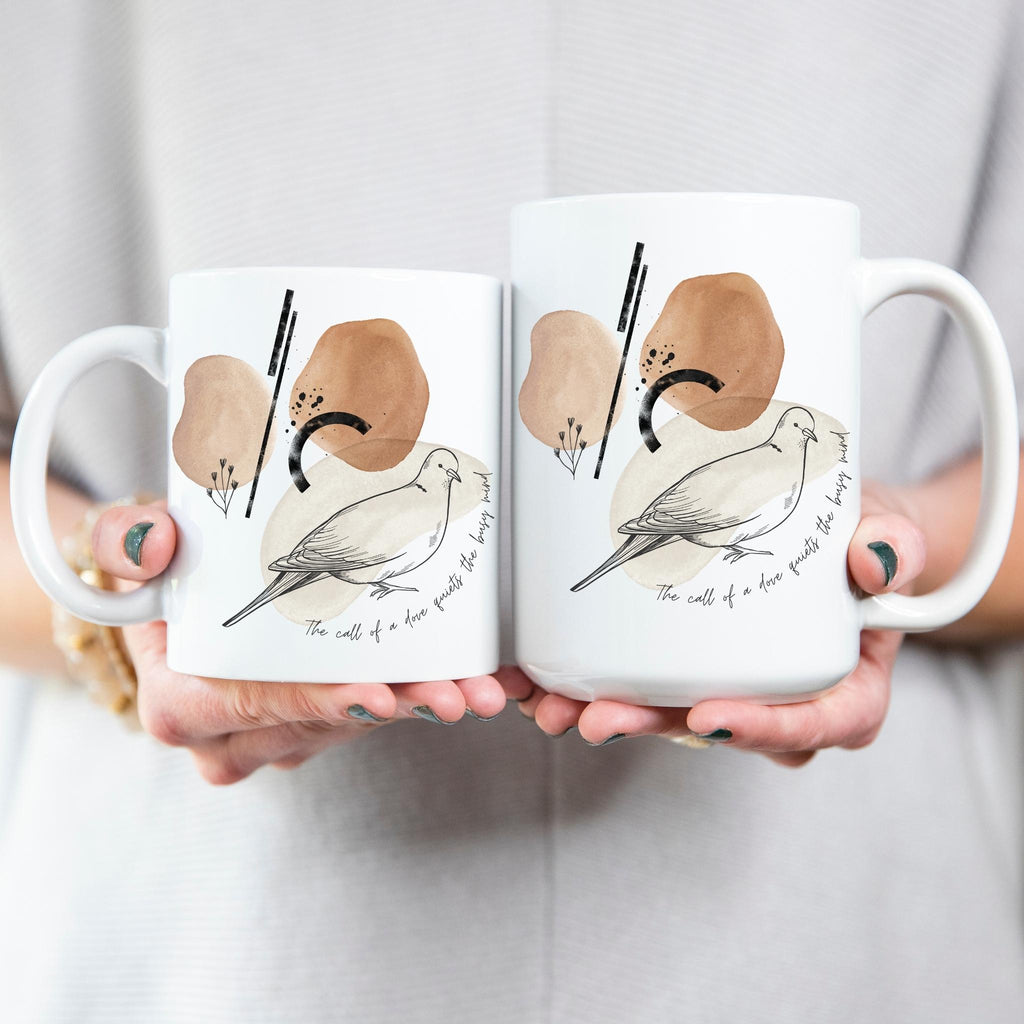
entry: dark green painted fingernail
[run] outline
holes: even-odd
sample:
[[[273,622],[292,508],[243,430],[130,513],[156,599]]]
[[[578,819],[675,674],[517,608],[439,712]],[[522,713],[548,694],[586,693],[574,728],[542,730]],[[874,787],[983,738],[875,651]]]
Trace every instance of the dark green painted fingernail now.
[[[450,725],[456,724],[453,722],[448,722],[441,719],[426,705],[422,705],[411,708],[412,713],[423,719],[437,724]]]
[[[572,725],[563,732],[564,733],[557,734],[555,738],[559,738],[565,736],[574,731],[579,731],[576,725]]]
[[[706,734],[694,734],[700,739],[715,742],[725,741],[731,739],[733,735],[731,731],[727,729],[722,728]]]
[[[896,576],[898,565],[897,554],[889,543],[882,541],[868,543],[869,548],[875,553],[882,565],[885,575],[885,586],[889,585]]]
[[[355,704],[347,708],[347,713],[349,717],[363,721],[379,723],[386,721],[388,719],[376,715],[369,711],[359,704]]]
[[[124,548],[127,555],[135,565],[141,567],[141,547],[150,529],[154,526],[154,522],[141,522],[133,525],[127,530],[124,541]]]
[[[592,746],[604,746],[613,743],[626,737],[626,734],[621,733],[611,735],[599,743],[590,743],[590,741],[585,741]]]
[[[466,709],[466,714],[481,722],[488,722],[493,720],[498,717],[498,714],[486,717],[479,716],[468,707]]]

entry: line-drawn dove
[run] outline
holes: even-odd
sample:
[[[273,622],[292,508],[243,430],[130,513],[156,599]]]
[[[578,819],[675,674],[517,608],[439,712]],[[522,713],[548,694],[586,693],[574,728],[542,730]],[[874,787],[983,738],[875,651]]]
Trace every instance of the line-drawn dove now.
[[[736,561],[748,554],[769,554],[773,552],[743,547],[743,543],[773,531],[792,514],[802,494],[808,441],[817,441],[812,414],[804,407],[792,406],[782,414],[771,436],[760,445],[727,455],[697,467],[655,498],[641,514],[620,526],[618,532],[628,535],[618,549],[598,568],[570,589],[578,592],[615,567],[681,539],[706,548],[724,548],[726,561]]]
[[[401,487],[376,494],[344,507],[313,529],[287,554],[267,566],[279,575],[256,598],[222,624],[229,627],[274,599],[330,576],[352,584],[372,586],[371,594],[378,599],[395,591],[413,591],[417,588],[399,586],[390,581],[415,569],[432,557],[443,542],[448,522],[452,482],[461,482],[456,455],[446,448],[436,448],[428,454],[415,478]]]

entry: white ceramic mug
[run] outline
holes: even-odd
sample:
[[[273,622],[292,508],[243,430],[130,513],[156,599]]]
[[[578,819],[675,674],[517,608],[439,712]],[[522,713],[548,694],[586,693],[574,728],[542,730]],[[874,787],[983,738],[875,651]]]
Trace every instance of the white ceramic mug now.
[[[500,404],[501,281],[476,274],[335,268],[251,268],[180,273],[170,283],[170,326],[165,330],[121,325],[93,332],[68,345],[45,368],[25,401],[12,452],[12,505],[17,536],[27,563],[45,591],[79,617],[108,625],[167,619],[167,662],[173,670],[216,677],[319,682],[396,682],[472,676],[492,672],[498,665],[497,559]],[[46,450],[62,396],[92,365],[114,357],[135,362],[168,387],[168,508],[179,529],[176,555],[164,576],[131,593],[106,593],[86,585],[65,565],[48,527],[45,499]]]
[[[564,198],[522,205],[512,215],[513,337],[513,549],[516,659],[537,684],[577,699],[616,698],[651,705],[684,706],[716,695],[782,703],[827,689],[857,666],[861,628],[928,630],[958,619],[980,599],[998,568],[1012,524],[1018,461],[1017,419],[1011,371],[999,330],[977,290],[953,270],[917,259],[861,259],[858,209],[848,202],[810,197],[731,194],[655,194]],[[860,517],[860,332],[862,319],[883,302],[904,292],[929,295],[944,304],[965,332],[981,387],[984,463],[980,518],[967,562],[952,581],[930,595],[865,597],[850,590],[846,549]]]

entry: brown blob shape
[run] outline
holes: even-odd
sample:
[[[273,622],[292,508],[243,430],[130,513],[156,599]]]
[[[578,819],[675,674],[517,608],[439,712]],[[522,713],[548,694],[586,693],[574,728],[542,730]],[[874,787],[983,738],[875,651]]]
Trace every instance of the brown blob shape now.
[[[334,424],[315,431],[309,441],[355,468],[375,472],[391,468],[403,460],[413,448],[423,423],[429,398],[428,382],[408,333],[394,320],[380,318],[332,325],[322,334],[293,387],[291,398],[298,429],[315,416],[325,412],[347,412],[364,419],[372,428],[365,437],[352,427]],[[312,402],[304,400],[316,391],[318,397]]]
[[[546,445],[555,448],[563,445],[558,433],[568,431],[568,418],[583,426],[578,438],[590,445],[600,441],[603,435],[621,356],[621,352],[614,335],[602,322],[587,314],[570,309],[547,313],[536,322],[531,333],[531,361],[518,398],[520,418],[531,434]],[[618,421],[623,404],[621,391],[612,424]]]
[[[693,277],[679,283],[670,294],[663,309],[645,341],[644,350],[664,351],[670,370],[685,368],[707,371],[726,385],[716,394],[701,384],[688,382],[675,385],[664,392],[660,399],[715,430],[735,430],[749,425],[764,412],[775,391],[784,358],[784,342],[765,292],[751,276],[739,272]]]
[[[227,467],[232,465],[231,480],[241,485],[253,479],[270,409],[271,398],[269,389],[258,371],[243,360],[225,355],[213,355],[197,359],[188,369],[184,378],[184,405],[172,438],[172,449],[175,461],[189,479],[205,488],[211,487],[213,472],[227,479]],[[264,460],[269,457],[273,449],[275,431],[271,428]],[[220,459],[227,460],[222,469]]]

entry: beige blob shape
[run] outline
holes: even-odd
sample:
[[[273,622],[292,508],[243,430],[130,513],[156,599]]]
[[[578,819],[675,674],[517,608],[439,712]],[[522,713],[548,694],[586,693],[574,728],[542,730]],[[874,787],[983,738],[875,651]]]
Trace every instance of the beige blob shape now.
[[[587,314],[570,309],[547,313],[536,322],[531,333],[531,361],[518,398],[519,413],[523,423],[534,437],[553,449],[562,447],[570,451],[599,442],[603,436],[621,356],[614,334],[600,321]],[[621,392],[612,423],[617,422],[623,404]]]
[[[428,382],[408,333],[394,320],[380,318],[332,325],[322,334],[292,390],[289,413],[297,428],[323,412],[349,412],[370,424],[371,430],[364,436],[350,426],[336,424],[323,427],[312,434],[311,442],[357,469],[378,472],[399,464],[412,450],[422,426],[429,398]]]
[[[305,474],[311,486],[304,493],[289,487],[270,516],[261,542],[260,561],[264,584],[268,584],[279,575],[266,566],[286,555],[315,527],[341,509],[373,495],[404,486],[416,477],[427,454],[441,446],[418,442],[398,465],[372,474],[358,471],[339,459],[320,458]],[[333,578],[316,581],[272,602],[279,613],[293,622],[303,623],[310,619],[320,619],[325,622],[336,617],[370,588]],[[480,460],[449,447],[457,458],[461,482],[452,483],[446,536],[434,558],[450,557],[456,567],[459,555],[458,541],[448,544],[453,525],[490,497],[490,471]],[[381,538],[385,546],[394,547],[416,538],[408,535]],[[393,581],[403,586],[416,586],[415,569]],[[494,505],[484,505],[496,514]]]
[[[269,389],[260,373],[245,361],[226,355],[211,355],[192,362],[184,377],[184,405],[172,438],[172,450],[176,463],[187,477],[204,488],[213,486],[212,474],[227,480],[228,467],[232,467],[230,479],[240,485],[253,480],[270,409],[271,397]],[[275,431],[271,428],[263,461],[268,459],[273,449]]]
[[[783,338],[765,293],[753,278],[740,272],[700,276],[684,280],[673,289],[639,353],[641,379],[648,388],[670,371],[686,368],[708,371],[725,384],[717,394],[702,384],[686,382],[670,386],[659,398],[715,430],[736,430],[752,423],[765,410],[778,382],[784,356]]]
[[[620,525],[642,513],[654,499],[699,466],[761,444],[771,437],[782,414],[799,402],[770,401],[763,414],[752,424],[727,433],[708,428],[686,416],[675,417],[656,431],[661,446],[655,454],[642,445],[620,475],[610,506],[610,534],[612,546],[608,551],[595,553],[595,568],[625,540],[625,535],[617,532]],[[678,540],[652,552],[636,557],[611,572],[625,571],[635,582],[652,589],[664,584],[678,584],[691,579],[722,552],[722,548],[705,548],[684,540]],[[808,443],[803,485],[823,475],[838,464],[845,451],[843,440],[847,428],[827,414],[803,405],[813,415],[818,442]],[[772,548],[772,533],[750,541],[749,546],[758,549]],[[746,564],[763,556],[751,555],[741,563]],[[748,511],[755,512],[757,505],[752,503]]]

